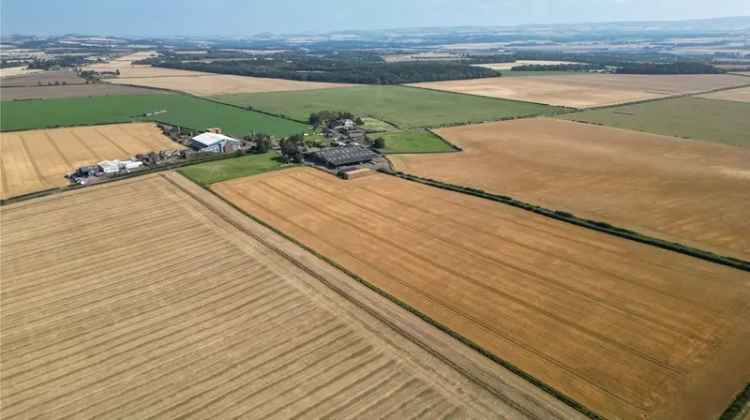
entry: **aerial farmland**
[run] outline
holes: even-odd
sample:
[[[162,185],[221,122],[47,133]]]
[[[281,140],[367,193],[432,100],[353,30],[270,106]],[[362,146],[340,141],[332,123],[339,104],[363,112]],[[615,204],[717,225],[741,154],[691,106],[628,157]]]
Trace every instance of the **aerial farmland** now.
[[[560,76],[541,76],[535,77],[482,79],[414,84],[413,86],[444,91],[532,102],[576,108],[585,108],[607,106],[659,98],[748,85],[748,79],[741,76],[725,75],[684,75],[662,76],[606,74],[571,74]]]
[[[2,178],[0,198],[6,198],[66,185],[70,183],[64,176],[81,166],[95,164],[103,160],[126,159],[134,155],[168,149],[179,149],[183,147],[165,136],[155,124],[139,123],[39,130],[20,131],[9,133],[0,133],[0,145],[3,151],[0,161],[0,171]]]
[[[212,189],[235,205],[286,234],[487,351],[609,418],[702,419],[719,415],[745,384],[750,360],[745,348],[750,332],[745,319],[750,313],[750,278],[743,272],[584,229],[485,200],[440,190],[382,174],[347,182],[312,169],[295,169],[215,184]]]
[[[511,406],[435,356],[323,285],[316,277],[329,270],[321,260],[301,269],[283,256],[304,253],[177,174],[170,174],[137,179],[2,207],[3,226],[2,354],[3,418],[54,417],[260,417],[323,417],[360,418],[374,412],[398,418],[410,413],[435,417],[486,418],[499,415],[510,418],[577,418],[575,412],[556,401],[540,398],[546,406]],[[526,399],[539,392],[530,387]]]
[[[750,420],[750,19],[737,7],[662,0],[659,8],[618,1],[599,7],[554,7],[515,0],[446,2],[416,0],[399,6],[348,2],[227,2],[66,2],[64,6],[44,1],[2,3],[0,45],[0,419],[238,419]],[[398,29],[399,20],[420,25]]]
[[[463,153],[440,155],[402,155],[390,157],[396,169],[409,173],[454,184],[512,196],[527,202],[593,219],[670,240],[744,259],[750,258],[750,226],[745,210],[750,204],[747,192],[750,156],[747,149],[712,143],[685,140],[631,131],[551,119],[526,119],[514,121],[436,130],[440,135],[464,149]]]

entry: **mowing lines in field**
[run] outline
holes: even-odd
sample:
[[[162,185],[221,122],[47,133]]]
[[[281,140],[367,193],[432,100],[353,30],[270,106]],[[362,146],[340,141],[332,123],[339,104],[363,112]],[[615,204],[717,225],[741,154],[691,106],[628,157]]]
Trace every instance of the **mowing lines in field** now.
[[[144,177],[0,207],[3,222],[2,263],[3,276],[2,305],[2,402],[4,418],[53,417],[244,417],[283,418],[340,415],[355,419],[375,413],[401,416],[455,414],[464,417],[486,418],[497,414],[520,418],[520,414],[422,350],[407,353],[402,347],[406,339],[319,284],[315,279],[241,230],[254,224],[215,197],[174,173]]]
[[[740,350],[750,331],[741,320],[750,313],[750,282],[741,272],[565,224],[503,205],[430,188],[382,175],[346,182],[310,169],[293,169],[216,184],[212,189],[245,210],[286,233],[478,345],[605,416],[673,418],[702,418],[700,413],[720,413],[745,378],[747,357]],[[726,387],[722,389],[694,378],[714,378],[720,373]],[[687,407],[697,394],[703,398],[697,411]]]
[[[122,124],[116,125],[36,130],[0,134],[0,144],[3,150],[1,163],[4,182],[0,197],[4,198],[69,184],[64,175],[83,165],[91,165],[103,160],[118,159],[127,159],[136,154],[183,147],[164,136],[154,124]]]

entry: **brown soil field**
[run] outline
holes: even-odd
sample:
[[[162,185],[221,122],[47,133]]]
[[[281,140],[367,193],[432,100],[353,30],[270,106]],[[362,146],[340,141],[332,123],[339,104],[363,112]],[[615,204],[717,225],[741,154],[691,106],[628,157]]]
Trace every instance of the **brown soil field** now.
[[[41,84],[44,85],[57,83],[76,84],[85,84],[85,80],[77,76],[76,72],[70,71],[43,71],[20,76],[6,77],[0,79],[0,87],[37,87]]]
[[[502,204],[426,186],[381,174],[348,182],[310,168],[298,168],[219,183],[211,188],[230,202],[294,238],[439,323],[608,418],[701,419],[718,417],[745,385],[750,371],[750,355],[746,348],[750,335],[750,277],[744,272],[560,222]]]
[[[81,166],[94,164],[103,160],[126,159],[136,154],[169,149],[178,149],[183,147],[162,134],[155,124],[147,123],[137,123],[22,131],[16,132],[0,133],[0,144],[2,151],[0,158],[0,197],[6,198],[42,190],[68,185],[68,180],[63,176]]]
[[[571,418],[569,411],[534,407],[521,413],[441,359],[390,327],[377,317],[335,291],[315,276],[333,268],[288,242],[280,250],[271,246],[282,239],[175,173],[143,177],[1,207],[3,225],[2,260],[2,418],[277,418]],[[298,265],[285,254],[305,254],[309,265]],[[413,329],[425,324],[418,320]]]
[[[652,236],[682,243],[721,254],[750,260],[750,219],[746,216],[750,203],[750,151],[741,148],[699,141],[689,141],[634,131],[547,119],[529,119],[436,130],[441,136],[464,149],[463,153],[440,155],[404,155],[389,157],[396,169],[416,175],[509,196],[548,208],[570,212],[580,217],[606,222]]]
[[[745,88],[733,89],[702,95],[700,97],[711,99],[727,100],[731,101],[744,102],[750,103],[750,86]]]
[[[167,69],[157,69],[165,71],[166,76],[138,77],[129,76],[108,80],[112,83],[132,85],[180,91],[199,96],[210,96],[237,93],[275,92],[309,90],[353,86],[345,84],[294,81],[288,80],[229,75],[219,75],[207,73],[189,72],[195,74],[179,76],[172,74],[173,70]],[[153,74],[160,74],[157,70]]]
[[[748,84],[748,80],[742,76],[724,75],[676,75],[672,76],[648,75],[584,74],[571,74],[556,76],[530,76],[521,78],[507,77],[412,84],[411,86],[461,93],[542,103],[551,105],[584,108],[613,105],[637,101],[706,91]]]
[[[5,101],[15,100],[44,99],[97,96],[120,95],[151,95],[161,93],[161,91],[146,88],[115,85],[103,83],[88,85],[84,84],[60,86],[15,87],[6,87],[0,88],[0,100]]]

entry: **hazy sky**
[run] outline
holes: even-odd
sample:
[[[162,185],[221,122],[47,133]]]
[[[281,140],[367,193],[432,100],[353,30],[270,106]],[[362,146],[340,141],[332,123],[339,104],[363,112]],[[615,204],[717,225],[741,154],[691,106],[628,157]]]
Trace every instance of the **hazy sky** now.
[[[371,29],[432,26],[507,25],[537,23],[567,23],[635,20],[669,20],[750,15],[750,0],[442,0],[146,0],[0,0],[2,33],[43,34],[85,33],[90,34],[163,36],[179,35],[210,36],[239,36],[265,32],[281,33],[324,32],[347,29]]]

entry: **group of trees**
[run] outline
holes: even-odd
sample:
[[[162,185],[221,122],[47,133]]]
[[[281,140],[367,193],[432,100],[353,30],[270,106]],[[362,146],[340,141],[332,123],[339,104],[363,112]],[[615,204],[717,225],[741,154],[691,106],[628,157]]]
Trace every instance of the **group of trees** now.
[[[289,137],[281,139],[279,143],[281,155],[287,162],[300,163],[303,161],[304,137],[302,134],[296,134]]]
[[[470,79],[497,76],[495,71],[461,62],[443,62],[435,61],[387,63],[377,54],[364,52],[358,53],[340,53],[313,54],[295,53],[277,54],[262,58],[254,58],[242,60],[220,60],[205,62],[196,62],[174,55],[159,59],[143,61],[158,67],[162,67],[215,73],[309,81],[384,85],[446,80]]]
[[[311,125],[316,128],[327,125],[332,122],[335,121],[347,119],[354,120],[358,120],[356,124],[361,124],[362,120],[355,117],[352,113],[343,111],[321,111],[314,113],[310,114],[308,122]]]
[[[269,152],[272,148],[273,144],[271,136],[264,133],[253,133],[244,137],[244,140],[254,142],[255,146],[253,150],[254,153],[261,154]]]
[[[712,65],[700,62],[675,62],[673,63],[626,63],[618,66],[616,73],[623,74],[720,74],[725,71]]]

